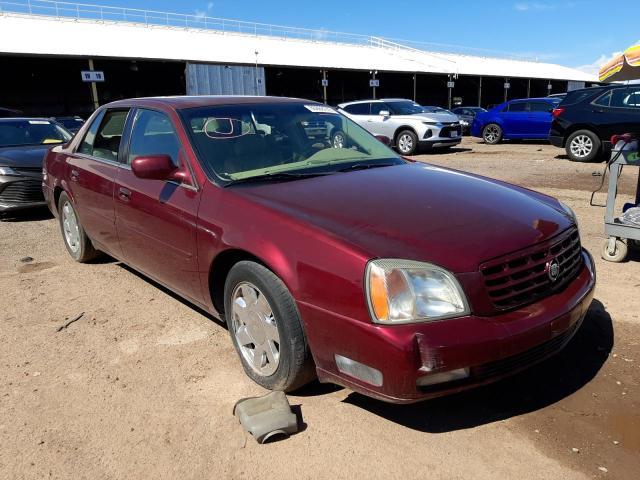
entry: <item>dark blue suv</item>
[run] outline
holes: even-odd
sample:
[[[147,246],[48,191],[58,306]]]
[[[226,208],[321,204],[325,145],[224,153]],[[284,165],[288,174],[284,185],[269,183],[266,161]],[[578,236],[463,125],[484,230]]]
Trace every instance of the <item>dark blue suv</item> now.
[[[552,121],[552,111],[560,102],[559,98],[537,98],[510,100],[497,106],[486,112],[478,113],[474,119],[471,130],[472,135],[483,139],[488,144],[497,144],[503,140],[518,139],[547,139]]]

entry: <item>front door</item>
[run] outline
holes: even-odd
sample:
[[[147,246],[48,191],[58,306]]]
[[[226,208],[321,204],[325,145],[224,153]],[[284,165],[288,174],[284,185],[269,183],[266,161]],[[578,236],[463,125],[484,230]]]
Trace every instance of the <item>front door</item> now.
[[[198,302],[202,302],[202,292],[199,279],[196,250],[196,225],[200,194],[192,183],[137,178],[130,169],[131,161],[138,156],[161,154],[169,155],[177,167],[185,161],[180,142],[171,121],[164,113],[146,109],[137,109],[134,115],[131,134],[125,162],[119,170],[115,186],[116,226],[124,258],[134,267],[165,285]]]
[[[507,106],[506,110],[501,113],[503,120],[504,136],[515,138],[521,138],[525,135],[528,112],[526,110],[527,104],[523,101],[514,101]]]

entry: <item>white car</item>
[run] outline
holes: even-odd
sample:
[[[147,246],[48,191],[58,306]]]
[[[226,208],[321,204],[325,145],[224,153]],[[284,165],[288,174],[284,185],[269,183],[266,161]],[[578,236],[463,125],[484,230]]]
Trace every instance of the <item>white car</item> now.
[[[404,99],[382,99],[350,102],[338,105],[339,111],[376,136],[384,136],[389,138],[392,143],[402,155],[413,155],[419,147],[449,147],[459,144],[462,138],[462,129],[458,117],[449,111],[438,107],[422,106],[410,100]]]

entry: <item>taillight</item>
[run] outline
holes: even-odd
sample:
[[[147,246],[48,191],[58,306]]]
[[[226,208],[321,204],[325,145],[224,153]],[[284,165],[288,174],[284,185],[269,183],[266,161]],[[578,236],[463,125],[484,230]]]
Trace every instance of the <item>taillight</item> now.
[[[552,115],[555,119],[556,118],[562,114],[565,110],[565,108],[564,108],[558,107],[560,108],[554,108],[552,111]]]

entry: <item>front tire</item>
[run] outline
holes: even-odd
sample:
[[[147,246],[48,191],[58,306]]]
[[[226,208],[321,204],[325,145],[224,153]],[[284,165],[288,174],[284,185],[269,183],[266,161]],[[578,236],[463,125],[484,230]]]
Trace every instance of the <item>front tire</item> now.
[[[486,144],[493,145],[497,144],[501,142],[503,138],[503,132],[502,128],[498,125],[494,123],[490,123],[484,127],[482,132],[482,136]]]
[[[282,281],[266,267],[252,261],[240,261],[231,269],[225,283],[225,318],[235,348],[239,356],[245,372],[249,377],[264,388],[271,390],[293,391],[311,381],[315,376],[312,360],[295,301]]]
[[[75,261],[82,263],[88,262],[100,256],[100,252],[94,248],[89,238],[86,234],[78,217],[74,206],[66,192],[62,192],[58,202],[58,212],[59,222],[65,246],[68,252]]]
[[[599,156],[601,147],[601,142],[597,135],[591,131],[587,130],[578,130],[570,135],[566,142],[565,150],[570,160],[576,162],[590,162],[594,160]]]
[[[418,140],[417,136],[413,131],[409,130],[403,130],[397,135],[396,142],[396,146],[398,150],[401,155],[412,155],[416,152],[418,145]]]

